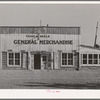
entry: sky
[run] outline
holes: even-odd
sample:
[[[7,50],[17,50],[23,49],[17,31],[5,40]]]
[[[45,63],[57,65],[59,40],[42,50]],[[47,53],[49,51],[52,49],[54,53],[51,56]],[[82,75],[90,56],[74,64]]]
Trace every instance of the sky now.
[[[4,25],[9,26],[9,25],[19,26],[35,26],[40,25],[40,19],[43,26],[48,24],[50,26],[56,26],[77,27],[77,26],[81,27],[81,44],[93,46],[94,44],[95,35],[96,31],[96,27],[97,21],[99,22],[97,36],[98,34],[97,43],[100,44],[100,4],[0,4],[0,26]]]

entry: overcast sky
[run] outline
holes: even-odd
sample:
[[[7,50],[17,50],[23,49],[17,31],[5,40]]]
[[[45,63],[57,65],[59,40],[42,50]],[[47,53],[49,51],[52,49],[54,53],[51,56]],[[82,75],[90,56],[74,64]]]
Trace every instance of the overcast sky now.
[[[0,25],[15,25],[19,26],[21,25],[25,26],[32,25],[38,25],[40,24],[40,20],[42,20],[42,25],[46,25],[49,24],[49,26],[77,26],[81,27],[81,40],[82,44],[89,45],[93,46],[94,42],[97,21],[99,21],[98,34],[98,38],[97,43],[99,43],[100,45],[100,6],[99,4],[95,5],[91,4],[92,5],[86,4],[77,4],[79,5],[74,4],[70,5],[70,4],[36,4],[0,4]]]

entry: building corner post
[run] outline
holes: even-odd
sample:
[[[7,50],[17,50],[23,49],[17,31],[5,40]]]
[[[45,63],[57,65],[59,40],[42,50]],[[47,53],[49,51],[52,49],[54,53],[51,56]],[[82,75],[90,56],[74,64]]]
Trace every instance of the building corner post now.
[[[54,58],[53,57],[53,52],[51,52],[51,69],[52,71],[54,66],[53,65],[54,62],[53,61]]]
[[[79,51],[78,54],[78,69],[77,70],[79,71],[81,67],[81,55]]]

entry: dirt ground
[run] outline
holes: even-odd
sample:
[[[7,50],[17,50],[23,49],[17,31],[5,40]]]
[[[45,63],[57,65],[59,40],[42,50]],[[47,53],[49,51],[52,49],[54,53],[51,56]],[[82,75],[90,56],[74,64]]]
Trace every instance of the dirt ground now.
[[[32,71],[26,70],[0,70],[0,89],[100,89],[100,70],[79,70],[81,71],[71,70],[66,71],[64,70],[49,70],[51,71],[43,70],[36,70]]]

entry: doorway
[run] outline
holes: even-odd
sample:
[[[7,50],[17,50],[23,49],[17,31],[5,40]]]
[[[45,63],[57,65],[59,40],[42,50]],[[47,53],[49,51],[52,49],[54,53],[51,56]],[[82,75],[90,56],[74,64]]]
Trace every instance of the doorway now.
[[[39,54],[34,54],[34,69],[41,69],[41,55]]]
[[[47,54],[42,55],[42,61],[44,69],[51,69],[51,53],[47,53]]]

